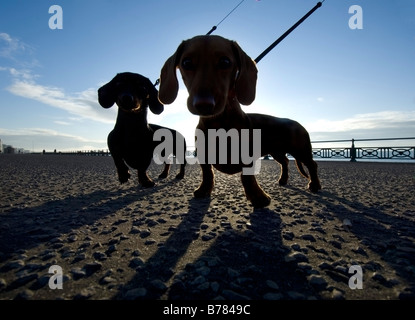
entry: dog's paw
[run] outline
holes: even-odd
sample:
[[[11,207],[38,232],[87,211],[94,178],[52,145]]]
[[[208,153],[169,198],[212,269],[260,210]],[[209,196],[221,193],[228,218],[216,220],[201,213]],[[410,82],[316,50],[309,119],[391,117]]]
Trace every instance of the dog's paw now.
[[[311,181],[308,185],[308,188],[311,192],[316,193],[320,190],[321,190],[321,186],[320,183],[312,182]]]
[[[200,187],[194,191],[194,197],[197,198],[203,198],[210,197],[212,190],[210,189],[211,190],[204,188],[200,188]]]
[[[167,178],[168,174],[163,172],[164,173],[161,173],[158,177],[159,179],[163,179]]]
[[[118,177],[121,184],[122,184],[126,183],[129,179],[131,175],[130,174],[127,170],[126,172],[120,173],[118,173]]]
[[[280,186],[284,186],[288,184],[286,183],[289,181],[282,179],[281,178],[278,182]]]
[[[141,185],[146,188],[150,188],[155,186],[155,182],[151,180],[148,180],[140,182]]]
[[[181,179],[185,178],[184,177],[184,173],[181,173],[177,174],[175,178],[180,180]]]
[[[268,206],[271,202],[271,198],[269,195],[265,194],[263,196],[254,198],[255,199],[251,199],[251,202],[254,208],[263,208]]]

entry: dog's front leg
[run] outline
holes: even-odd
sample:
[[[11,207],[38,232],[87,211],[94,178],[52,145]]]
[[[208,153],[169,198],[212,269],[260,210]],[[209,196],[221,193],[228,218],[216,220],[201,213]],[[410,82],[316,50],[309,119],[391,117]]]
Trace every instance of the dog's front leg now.
[[[129,179],[131,175],[130,175],[128,166],[125,163],[122,154],[122,149],[120,146],[119,140],[119,136],[117,135],[116,131],[112,131],[108,136],[107,141],[110,152],[117,170],[118,178],[121,184],[126,183]]]
[[[155,185],[154,180],[153,182],[147,174],[147,168],[138,168],[137,170],[138,176],[138,180],[139,182],[142,186],[147,188],[152,187]]]
[[[261,208],[265,207],[269,205],[271,201],[271,197],[263,191],[263,190],[258,184],[255,175],[247,175],[241,174],[241,178],[245,193],[248,200],[250,200],[254,208]]]
[[[158,178],[160,179],[164,179],[167,178],[168,175],[170,170],[170,165],[171,167],[170,163],[165,163],[164,169],[162,173],[160,174]]]
[[[202,174],[202,182],[200,186],[194,191],[194,196],[197,198],[203,198],[208,197],[210,196],[214,186],[214,175],[213,166],[210,164],[201,164]]]
[[[113,155],[113,160],[116,167],[119,180],[121,184],[126,183],[129,179],[131,175],[130,176],[129,170],[127,166],[124,162],[122,158],[117,157]]]

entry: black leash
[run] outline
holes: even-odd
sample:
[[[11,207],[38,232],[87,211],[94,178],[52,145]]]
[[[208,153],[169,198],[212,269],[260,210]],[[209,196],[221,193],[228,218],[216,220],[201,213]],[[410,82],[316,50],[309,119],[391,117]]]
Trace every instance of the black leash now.
[[[216,30],[218,26],[232,14],[245,0],[242,0],[220,21],[217,25],[213,26],[209,32],[205,35],[210,35],[212,32]],[[159,85],[160,79],[157,79],[154,84],[155,87]]]
[[[276,46],[287,36],[303,22],[315,11],[322,6],[322,4],[325,0],[318,2],[310,11],[299,20],[289,29],[273,43],[257,57],[254,61],[257,63]],[[240,6],[245,0],[242,0],[215,26],[214,25],[211,29],[206,35],[210,35],[212,32],[216,30],[220,23],[221,23]],[[155,86],[159,85],[160,79],[157,79],[154,85]]]
[[[211,30],[205,35],[209,35],[214,31],[215,31],[220,24],[230,15],[246,0],[243,0],[241,1],[226,15],[217,25],[212,27]]]
[[[325,0],[318,2],[310,11],[299,20],[289,29],[272,44],[257,57],[254,61],[257,63],[267,54],[277,45],[296,28],[305,20],[315,11],[320,7],[322,6],[322,4]]]

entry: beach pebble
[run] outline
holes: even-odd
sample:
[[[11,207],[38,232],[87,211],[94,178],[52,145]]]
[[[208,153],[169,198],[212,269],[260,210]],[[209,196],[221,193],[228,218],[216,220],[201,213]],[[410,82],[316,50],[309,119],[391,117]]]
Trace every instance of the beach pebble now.
[[[138,250],[134,250],[132,253],[132,256],[140,256],[141,254],[142,253]]]
[[[102,261],[107,259],[107,255],[103,252],[97,251],[93,253],[93,258],[99,261]]]
[[[134,300],[145,297],[147,293],[147,290],[144,288],[134,288],[136,289],[132,289],[128,291],[127,291],[124,297],[125,300]]]
[[[309,276],[308,279],[309,283],[318,290],[320,291],[325,289],[326,288],[328,284],[327,282],[322,276],[313,274],[314,275]]]
[[[129,267],[134,268],[136,268],[140,266],[144,265],[144,262],[142,258],[138,257],[137,257],[130,260]]]
[[[138,228],[140,227],[134,226],[133,225],[130,231],[131,234],[138,234],[142,231]]]
[[[298,252],[295,252],[291,253],[285,257],[285,261],[288,262],[308,262],[308,259],[306,255],[302,253]]]
[[[338,249],[342,249],[342,245],[339,241],[333,240],[329,241],[329,243],[334,247]]]
[[[282,236],[284,239],[288,240],[292,240],[294,237],[294,233],[292,232],[284,232]]]
[[[316,240],[314,236],[310,234],[304,234],[306,235],[302,235],[301,238],[308,241],[312,242],[316,242]]]
[[[227,271],[228,276],[232,278],[235,278],[239,276],[240,274],[240,272],[232,268],[228,268]]]
[[[76,255],[72,261],[72,263],[76,263],[80,261],[85,260],[86,256],[84,253],[80,253],[82,254],[78,254],[77,257]]]
[[[151,288],[159,292],[163,292],[167,290],[167,286],[166,285],[162,280],[158,279],[155,279],[150,282]]]
[[[344,298],[344,292],[335,288],[334,288],[331,293],[331,298],[334,300],[343,300]]]
[[[77,235],[70,235],[67,239],[67,241],[71,243],[77,241],[78,238]]]
[[[249,300],[249,297],[242,294],[240,294],[232,290],[226,289],[222,291],[222,295],[225,299],[232,300]]]
[[[287,293],[290,298],[294,300],[304,300],[305,298],[304,294],[301,293],[296,291],[290,291]]]
[[[200,291],[205,291],[209,289],[210,287],[210,283],[207,281],[197,286],[197,290]]]
[[[208,241],[214,239],[215,236],[210,234],[205,234],[200,238],[204,241]]]
[[[33,273],[29,274],[26,274],[22,275],[11,283],[9,284],[8,289],[21,287],[22,286],[27,284],[32,281],[37,279],[39,274]]]
[[[0,279],[0,292],[7,287],[7,283],[5,279],[1,278]]]
[[[93,263],[89,263],[85,265],[84,264],[83,270],[85,270],[86,275],[89,276],[96,272],[102,268],[102,264],[98,262],[91,262]]]
[[[193,285],[198,285],[205,282],[206,280],[206,278],[204,276],[200,275],[201,276],[197,276],[191,283]]]
[[[263,295],[263,299],[266,300],[282,300],[284,296],[282,295],[284,294],[278,293],[267,293]]]
[[[83,288],[79,293],[75,295],[73,299],[76,300],[85,300],[91,298],[95,293],[95,289],[90,287],[91,288]]]
[[[104,277],[98,282],[102,285],[110,284],[112,283],[116,283],[117,280],[116,279],[109,276],[106,276]]]
[[[11,261],[6,264],[6,265],[2,267],[2,271],[7,271],[15,269],[18,269],[24,266],[25,264],[23,260],[14,260],[16,261]]]
[[[211,282],[210,285],[211,288],[213,292],[217,293],[219,291],[220,285],[217,281],[213,281],[215,282]]]
[[[278,284],[271,280],[266,280],[266,285],[270,288],[275,290],[279,290],[279,288]]]
[[[145,230],[140,230],[140,236],[141,238],[145,238],[149,236],[150,236],[151,232],[149,229],[143,229]]]
[[[202,266],[198,268],[197,267],[196,272],[199,274],[203,276],[207,276],[210,272],[210,268],[206,266]]]
[[[352,222],[348,219],[344,219],[343,222],[343,226],[346,227],[351,227],[352,226]]]
[[[86,276],[86,274],[85,270],[82,269],[78,267],[74,268],[73,267],[70,271],[74,280],[77,280],[81,278]]]
[[[16,295],[15,300],[29,300],[34,296],[34,292],[32,290],[28,289],[24,289],[24,290],[20,292]]]
[[[151,238],[150,238],[146,240],[144,244],[147,245],[151,245],[157,242],[155,239]]]

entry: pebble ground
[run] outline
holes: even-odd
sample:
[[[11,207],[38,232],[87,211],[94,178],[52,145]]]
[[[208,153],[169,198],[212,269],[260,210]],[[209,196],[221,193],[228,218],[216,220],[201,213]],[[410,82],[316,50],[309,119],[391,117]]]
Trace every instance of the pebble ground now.
[[[193,190],[200,184],[201,172],[198,165],[189,165],[184,180],[174,180],[178,167],[174,165],[168,179],[156,180],[163,167],[152,164],[148,172],[157,182],[155,188],[147,189],[138,186],[135,171],[127,184],[119,185],[112,157],[65,156],[61,155],[0,155],[0,300],[51,300],[195,300],[384,300],[415,299],[415,163],[318,162],[323,190],[316,195],[306,190],[307,180],[299,175],[291,161],[289,185],[285,187],[278,186],[279,166],[275,161],[263,160],[258,182],[272,198],[271,206],[255,210],[246,199],[238,175],[225,175],[216,171],[216,186],[210,199],[193,199]],[[62,268],[62,289],[51,289],[49,268],[56,265]]]

